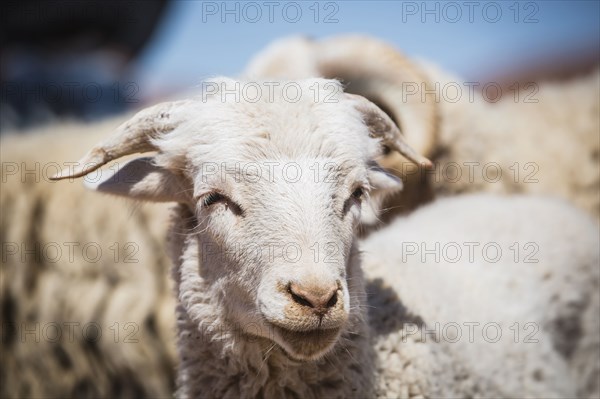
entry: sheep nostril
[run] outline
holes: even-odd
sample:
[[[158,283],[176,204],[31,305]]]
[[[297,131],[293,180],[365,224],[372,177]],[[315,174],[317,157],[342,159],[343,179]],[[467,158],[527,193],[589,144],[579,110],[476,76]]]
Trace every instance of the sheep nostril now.
[[[311,307],[312,308],[314,307],[312,303],[300,295],[299,295],[295,293],[291,290],[289,290],[290,293],[293,300],[297,303],[303,306]]]
[[[291,282],[288,286],[288,291],[293,301],[300,305],[312,308],[319,311],[324,311],[336,305],[338,300],[337,296],[338,287],[334,286],[323,289],[323,287],[301,287]]]
[[[338,295],[337,294],[337,290],[336,290],[333,295],[329,300],[326,305],[327,308],[330,308],[335,306],[337,302]]]

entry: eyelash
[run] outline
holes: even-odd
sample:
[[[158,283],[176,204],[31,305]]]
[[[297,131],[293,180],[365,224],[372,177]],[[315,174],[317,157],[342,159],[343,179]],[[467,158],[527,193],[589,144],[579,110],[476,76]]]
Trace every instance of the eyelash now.
[[[216,203],[221,202],[226,200],[225,196],[221,194],[214,192],[207,194],[202,200],[202,205],[206,207],[208,207]]]
[[[202,206],[207,208],[215,204],[220,203],[224,203],[227,209],[228,209],[238,216],[244,216],[244,210],[236,203],[230,199],[226,196],[217,192],[212,192],[205,195],[202,199]]]

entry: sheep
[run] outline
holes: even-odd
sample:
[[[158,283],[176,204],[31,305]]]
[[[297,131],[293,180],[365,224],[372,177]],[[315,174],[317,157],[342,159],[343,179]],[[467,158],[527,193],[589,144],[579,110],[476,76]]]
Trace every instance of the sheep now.
[[[412,373],[422,361],[421,353],[410,347],[403,353],[407,340],[412,338],[414,346],[423,345],[419,340],[441,338],[438,350],[450,352],[450,364],[441,363],[434,357],[433,370],[458,364],[466,366],[452,391],[434,384],[425,396],[436,397],[460,396],[479,397],[545,397],[543,384],[552,378],[565,385],[564,373],[574,376],[575,387],[566,385],[553,387],[555,397],[598,397],[600,390],[600,271],[598,227],[583,211],[571,207],[563,200],[533,196],[515,195],[506,197],[485,193],[464,195],[440,199],[392,222],[389,226],[371,235],[361,243],[364,259],[363,266],[368,279],[385,281],[393,290],[392,298],[381,305],[397,302],[399,310],[414,320],[407,328],[382,305],[372,311],[372,324],[389,335],[376,339],[376,346],[385,354],[378,371],[383,374],[381,392],[392,384],[411,383],[402,378],[408,373],[393,373],[406,364]],[[553,363],[556,368],[543,370],[540,361]],[[515,376],[523,376],[526,381],[516,382]],[[468,364],[469,359],[479,359],[477,363]],[[388,349],[397,345],[397,353]],[[530,384],[524,389],[517,383]],[[545,350],[545,355],[539,357],[537,353]],[[495,343],[497,333],[502,334]]]
[[[176,362],[174,300],[169,279],[169,260],[163,245],[169,213],[167,204],[140,204],[135,206],[123,199],[101,198],[83,187],[78,181],[56,183],[48,179],[65,160],[72,159],[83,149],[102,139],[124,116],[90,125],[72,122],[49,126],[27,134],[2,136],[0,147],[2,166],[2,188],[0,192],[0,234],[2,241],[0,276],[0,301],[2,321],[0,396],[4,398],[40,397],[169,397],[173,393]]]
[[[571,201],[589,212],[600,222],[600,173],[598,167],[600,148],[598,133],[600,129],[600,100],[597,94],[600,83],[600,68],[584,77],[567,82],[521,85],[520,91],[506,89],[498,102],[489,103],[480,91],[470,92],[474,85],[456,77],[425,61],[413,62],[391,46],[374,38],[358,35],[343,35],[319,40],[293,36],[277,40],[253,57],[244,71],[244,76],[255,78],[295,79],[319,76],[344,80],[349,92],[363,95],[377,104],[393,118],[415,150],[433,160],[436,166],[434,170],[418,169],[393,151],[381,160],[381,164],[403,178],[408,189],[391,197],[382,207],[391,210],[381,216],[387,223],[399,213],[406,213],[438,196],[480,191],[499,193],[527,193],[556,195]],[[372,216],[364,221],[375,225],[379,221]],[[480,82],[478,90],[487,83]]]
[[[344,93],[339,82],[314,78],[293,83],[301,95],[292,102],[278,90],[270,99],[230,101],[222,94],[234,92],[246,82],[224,79],[211,82],[221,89],[211,95],[158,105],[142,111],[117,129],[115,135],[92,148],[77,164],[56,174],[54,180],[86,176],[109,162],[131,154],[158,151],[155,156],[136,158],[89,187],[99,192],[156,202],[176,202],[169,236],[177,302],[178,348],[180,357],[177,397],[281,397],[458,396],[562,397],[576,394],[579,374],[572,376],[567,359],[573,351],[598,350],[598,342],[588,336],[598,325],[585,325],[582,338],[564,354],[552,343],[571,344],[560,321],[577,319],[577,310],[584,305],[598,310],[598,304],[585,295],[598,286],[597,261],[596,225],[567,206],[546,199],[464,198],[439,202],[378,233],[364,243],[365,257],[361,256],[356,233],[362,210],[369,206],[370,196],[383,196],[401,188],[401,182],[378,166],[375,159],[388,149],[398,152],[421,167],[431,167],[428,160],[409,148],[393,121],[377,106],[360,96]],[[456,229],[465,227],[464,239],[489,239],[501,242],[540,240],[542,265],[523,272],[509,257],[488,270],[462,262],[441,274],[455,283],[449,287],[426,272],[440,273],[443,265],[401,265],[396,243],[404,239],[451,239]],[[483,343],[451,345],[420,339],[397,340],[411,334],[404,328],[413,320],[419,328],[437,321],[489,321],[489,310],[504,329],[514,322],[540,322],[539,345],[513,344],[505,338],[495,347]],[[368,322],[365,278],[360,264],[364,262],[366,274],[388,280],[404,305],[386,306],[374,313],[376,326]],[[467,292],[458,285],[476,273],[482,276],[473,292]],[[313,98],[315,87],[334,101]],[[571,270],[563,267],[567,258],[575,263]],[[498,296],[482,298],[478,293],[491,293]],[[577,344],[592,341],[588,348]],[[451,302],[446,310],[439,304]],[[569,294],[559,295],[563,287]]]

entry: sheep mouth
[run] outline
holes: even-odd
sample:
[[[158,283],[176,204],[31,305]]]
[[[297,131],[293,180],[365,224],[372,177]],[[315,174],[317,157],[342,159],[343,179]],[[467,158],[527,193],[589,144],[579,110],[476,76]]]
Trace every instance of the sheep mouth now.
[[[290,357],[296,360],[306,361],[318,359],[330,351],[337,342],[341,332],[341,328],[325,329],[317,329],[302,331],[295,331],[277,326],[275,327],[276,337],[276,341],[285,351]]]

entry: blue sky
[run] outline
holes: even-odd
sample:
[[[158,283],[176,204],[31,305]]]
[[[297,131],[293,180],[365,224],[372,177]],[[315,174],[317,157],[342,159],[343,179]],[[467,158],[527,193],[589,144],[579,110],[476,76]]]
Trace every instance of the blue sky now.
[[[254,54],[274,39],[293,34],[305,34],[316,38],[341,33],[367,33],[388,41],[409,55],[427,59],[467,79],[477,80],[559,55],[598,53],[600,46],[600,1],[335,1],[299,1],[295,2],[261,1],[256,2],[177,0],[170,5],[150,44],[135,65],[134,74],[146,92],[163,91],[193,85],[208,76],[238,74]]]

